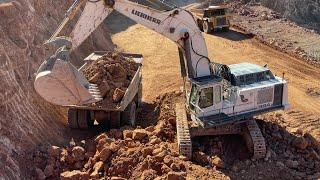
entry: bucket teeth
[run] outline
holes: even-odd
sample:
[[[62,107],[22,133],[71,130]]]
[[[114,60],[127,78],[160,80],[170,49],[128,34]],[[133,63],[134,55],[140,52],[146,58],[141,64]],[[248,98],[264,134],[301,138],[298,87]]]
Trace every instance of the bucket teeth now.
[[[99,90],[97,85],[95,84],[89,84],[88,92],[89,90],[89,92],[95,99],[100,101],[103,100],[103,96],[102,98],[101,94],[100,90]]]

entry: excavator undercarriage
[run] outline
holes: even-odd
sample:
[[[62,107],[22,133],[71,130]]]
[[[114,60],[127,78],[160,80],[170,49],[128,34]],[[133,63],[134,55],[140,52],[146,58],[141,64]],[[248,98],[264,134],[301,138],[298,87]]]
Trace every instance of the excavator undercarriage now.
[[[175,108],[176,116],[176,120],[177,136],[178,146],[180,154],[188,158],[188,159],[192,159],[192,138],[200,136],[207,136],[228,135],[232,134],[237,135],[241,135],[244,139],[246,143],[247,147],[252,159],[260,159],[265,157],[266,153],[266,145],[265,140],[261,132],[257,123],[253,118],[249,118],[236,124],[228,124],[219,126],[215,126],[207,128],[202,128],[199,124],[192,121],[188,119],[187,115],[186,110],[183,104],[176,104],[176,110]]]

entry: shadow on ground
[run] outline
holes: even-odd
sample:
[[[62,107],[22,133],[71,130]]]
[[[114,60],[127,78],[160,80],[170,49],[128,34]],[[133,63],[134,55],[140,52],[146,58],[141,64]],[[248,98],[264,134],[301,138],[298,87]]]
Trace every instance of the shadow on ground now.
[[[110,31],[112,35],[126,30],[131,26],[137,24],[134,21],[119,13],[115,11],[113,11],[107,18],[105,21],[105,23],[107,27]]]
[[[249,34],[247,34],[237,31],[231,29],[228,31],[218,31],[210,33],[210,35],[212,35],[227,39],[233,41],[244,41],[242,40],[252,39],[253,37],[253,35]]]

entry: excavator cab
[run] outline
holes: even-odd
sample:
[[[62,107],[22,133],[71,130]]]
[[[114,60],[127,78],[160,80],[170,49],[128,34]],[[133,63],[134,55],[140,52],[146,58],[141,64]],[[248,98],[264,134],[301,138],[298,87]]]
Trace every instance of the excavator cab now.
[[[219,114],[222,107],[222,87],[221,83],[222,79],[219,77],[214,76],[210,75],[212,76],[200,77],[202,78],[196,78],[191,81],[192,86],[191,91],[189,95],[189,107],[192,112],[192,114],[196,115],[197,117],[201,117],[210,115]]]

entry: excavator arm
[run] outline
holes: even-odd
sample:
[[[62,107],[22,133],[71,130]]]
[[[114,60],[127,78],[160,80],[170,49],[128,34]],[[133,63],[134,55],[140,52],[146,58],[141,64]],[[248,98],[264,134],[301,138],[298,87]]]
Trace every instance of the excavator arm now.
[[[179,8],[175,8],[169,11],[161,11],[127,0],[110,0],[102,1],[95,2],[87,2],[86,6],[83,13],[75,27],[71,35],[72,39],[73,49],[77,48],[100,24],[110,13],[114,10],[126,16],[136,22],[166,37],[174,42],[184,51],[187,62],[186,61],[188,76],[194,78],[210,75],[210,68],[206,43],[194,19],[192,14],[184,9]]]
[[[189,78],[195,78],[211,75],[210,64],[208,57],[207,47],[204,39],[191,13],[181,8],[174,8],[168,11],[161,11],[127,0],[99,0],[97,1],[87,1],[83,11],[71,34],[70,39],[57,37],[62,28],[65,24],[66,20],[63,23],[47,43],[59,44],[63,50],[68,49],[72,51],[82,44],[113,10],[115,10],[142,25],[168,38],[177,44],[184,57],[181,63],[181,67]],[[40,95],[50,102],[56,104],[64,106],[71,105],[80,105],[101,100],[99,93],[96,89],[96,85],[89,83],[80,72],[75,69],[69,62],[68,58],[59,59],[59,50],[55,55],[45,62],[40,68],[42,71],[38,72],[35,82],[35,88]],[[74,17],[75,13],[84,2],[86,0],[78,0],[73,6],[72,11],[67,18],[67,22],[70,18],[70,14]]]

